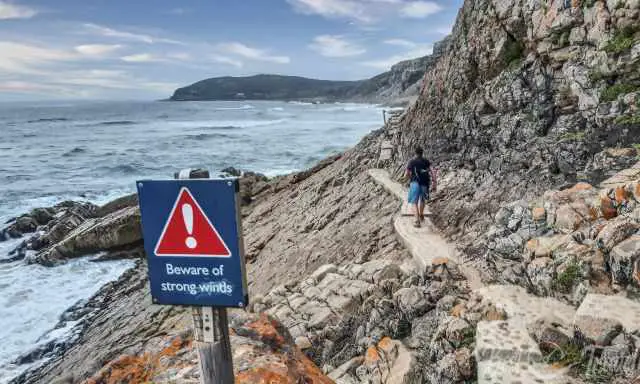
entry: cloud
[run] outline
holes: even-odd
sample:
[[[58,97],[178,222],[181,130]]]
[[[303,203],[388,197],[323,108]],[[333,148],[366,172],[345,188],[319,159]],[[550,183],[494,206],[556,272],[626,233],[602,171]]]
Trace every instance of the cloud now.
[[[395,64],[402,61],[413,59],[421,57],[432,54],[433,50],[432,45],[416,45],[416,47],[408,51],[403,54],[394,55],[386,58],[378,59],[362,62],[361,64],[366,66],[375,68],[381,70],[388,70]]]
[[[323,56],[328,57],[346,57],[357,56],[365,53],[366,49],[358,45],[345,40],[342,36],[334,35],[321,35],[314,38],[314,42],[308,46]]]
[[[410,48],[413,48],[417,46],[417,44],[411,41],[410,41],[403,39],[388,39],[382,42],[385,44]]]
[[[184,15],[190,13],[191,13],[191,9],[183,8],[177,7],[179,8],[173,8],[166,12],[167,14],[176,15]]]
[[[121,60],[126,62],[133,63],[142,63],[157,62],[164,61],[164,59],[155,55],[147,53],[142,53],[138,54],[134,54],[121,57]]]
[[[389,15],[396,15],[407,18],[423,18],[443,10],[443,9],[438,3],[431,1],[384,0],[286,0],[297,12],[309,15],[318,15],[327,18],[342,18],[351,20],[357,23],[366,24],[371,24],[389,17]]]
[[[73,60],[78,56],[75,53],[53,48],[48,48],[8,41],[0,41],[0,52],[3,52],[0,56],[0,74],[4,72],[12,74],[35,74],[39,73],[39,67],[41,67],[57,63]]]
[[[174,52],[176,53],[171,53],[167,54],[167,56],[169,59],[173,59],[183,61],[189,61],[193,59],[192,55],[188,53],[182,52]]]
[[[305,14],[315,14],[331,18],[349,18],[364,22],[370,22],[374,20],[368,13],[362,2],[351,0],[287,0],[287,2],[293,6],[298,12]]]
[[[431,15],[440,12],[444,8],[437,3],[430,1],[414,1],[405,4],[400,8],[399,13],[401,17],[410,18],[425,18]]]
[[[185,45],[182,42],[170,39],[156,37],[146,34],[141,34],[118,30],[112,28],[91,23],[86,23],[82,26],[89,32],[93,34],[105,37],[111,37],[123,40],[153,44],[161,43],[179,45]]]
[[[74,48],[76,52],[86,56],[102,56],[107,55],[123,47],[122,45],[114,44],[116,45],[100,44],[86,44],[84,45],[79,45]]]
[[[214,55],[210,57],[212,61],[217,63],[230,65],[239,68],[243,67],[244,63],[241,61],[225,56],[218,55]]]
[[[290,58],[286,56],[273,56],[269,54],[267,50],[254,48],[250,47],[238,42],[231,42],[227,43],[218,44],[217,48],[227,53],[233,54],[241,57],[257,61],[270,62],[280,64],[287,64],[291,62]]]
[[[0,20],[13,19],[28,19],[38,14],[38,11],[32,8],[15,4],[0,0]]]

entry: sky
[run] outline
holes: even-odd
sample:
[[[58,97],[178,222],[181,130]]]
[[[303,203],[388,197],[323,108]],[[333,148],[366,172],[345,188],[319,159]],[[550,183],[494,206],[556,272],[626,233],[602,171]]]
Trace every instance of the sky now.
[[[155,99],[169,97],[175,89],[209,77],[250,75],[268,73],[336,80],[354,80],[368,78],[385,71],[397,62],[430,54],[434,44],[450,32],[462,0],[127,0],[0,0],[0,100],[93,99]]]

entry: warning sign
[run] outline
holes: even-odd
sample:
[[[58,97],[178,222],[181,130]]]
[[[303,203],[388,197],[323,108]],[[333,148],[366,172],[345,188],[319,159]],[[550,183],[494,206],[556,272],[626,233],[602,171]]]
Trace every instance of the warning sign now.
[[[142,180],[137,183],[145,251],[147,258],[150,287],[153,303],[164,305],[182,305],[245,308],[248,303],[248,293],[240,211],[239,183],[237,179],[183,179],[177,180]]]
[[[231,252],[209,219],[191,193],[187,188],[182,188],[159,239],[154,252],[157,256],[177,256],[224,257],[231,257]]]

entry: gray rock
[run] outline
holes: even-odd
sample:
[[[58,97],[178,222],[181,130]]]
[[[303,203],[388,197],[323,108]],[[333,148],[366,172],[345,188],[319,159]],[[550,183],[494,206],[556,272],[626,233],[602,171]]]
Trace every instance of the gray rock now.
[[[430,304],[426,297],[423,289],[419,287],[412,287],[410,288],[403,288],[399,290],[394,294],[394,298],[398,303],[398,307],[403,313],[410,314],[414,316],[419,316],[425,313],[429,309]]]
[[[140,214],[138,207],[129,207],[111,214],[103,218],[88,220],[71,232],[60,242],[37,254],[30,262],[35,262],[47,265],[51,265],[61,261],[105,250],[114,249],[142,241]]]
[[[613,248],[610,254],[610,265],[613,283],[626,284],[632,282],[635,262],[640,256],[640,236],[635,235],[621,242]]]
[[[596,240],[599,247],[605,252],[609,252],[617,245],[629,237],[639,229],[640,225],[624,217],[619,217],[610,221],[602,230],[599,234]]]

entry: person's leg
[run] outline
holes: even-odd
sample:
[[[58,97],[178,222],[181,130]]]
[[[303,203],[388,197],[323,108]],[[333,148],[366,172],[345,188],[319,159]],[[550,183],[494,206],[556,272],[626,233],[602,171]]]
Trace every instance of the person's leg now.
[[[417,183],[413,182],[409,185],[408,202],[409,204],[414,207],[416,219],[414,226],[419,227],[420,225],[419,211],[420,191],[420,187]]]
[[[424,215],[425,203],[424,199],[420,199],[420,203],[418,205],[418,209],[417,211],[419,212],[418,216],[418,220],[423,221],[424,221]]]

